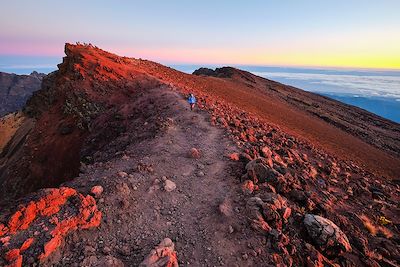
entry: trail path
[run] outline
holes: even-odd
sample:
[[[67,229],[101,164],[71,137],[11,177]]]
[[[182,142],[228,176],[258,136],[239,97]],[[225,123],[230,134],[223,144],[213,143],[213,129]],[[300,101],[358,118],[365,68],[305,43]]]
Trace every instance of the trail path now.
[[[144,93],[133,105],[143,113],[131,119],[136,129],[119,137],[114,143],[131,138],[143,131],[143,127],[156,123],[163,131],[155,133],[155,137],[129,146],[123,151],[118,152],[115,158],[107,162],[86,167],[83,173],[71,184],[80,191],[88,191],[92,185],[100,185],[104,187],[104,192],[98,202],[104,217],[99,229],[76,233],[68,237],[65,246],[54,259],[59,259],[59,265],[81,262],[79,266],[98,265],[101,258],[110,255],[123,261],[126,266],[137,266],[151,250],[162,240],[167,237],[174,241],[180,265],[185,266],[256,266],[257,246],[262,246],[263,238],[247,227],[241,195],[237,170],[242,168],[241,163],[230,161],[226,156],[236,150],[222,130],[210,124],[207,112],[197,110],[191,113],[185,99],[170,89],[162,87]],[[170,192],[164,190],[163,176],[176,183],[176,189]],[[198,149],[201,155],[199,159],[189,156],[192,148]]]

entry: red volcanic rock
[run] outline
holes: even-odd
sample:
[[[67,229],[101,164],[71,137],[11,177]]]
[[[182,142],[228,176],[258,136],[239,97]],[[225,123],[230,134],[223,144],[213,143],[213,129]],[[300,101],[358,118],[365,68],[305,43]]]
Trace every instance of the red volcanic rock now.
[[[194,148],[193,147],[190,151],[190,157],[195,158],[193,159],[198,159],[202,156],[201,155],[198,149]]]
[[[272,156],[272,152],[269,147],[266,146],[261,149],[263,157],[267,158],[271,158]]]
[[[96,203],[92,196],[84,196],[71,188],[63,187],[58,189],[47,189],[42,191],[42,195],[37,200],[29,202],[28,204],[19,208],[10,218],[6,226],[0,224],[0,237],[7,238],[7,246],[0,247],[0,253],[5,255],[5,259],[9,262],[10,266],[22,266],[23,259],[31,257],[41,260],[45,259],[50,255],[60,246],[65,235],[72,231],[79,229],[86,229],[99,226],[101,219],[101,212],[97,210]],[[36,247],[26,255],[24,253],[33,245]],[[65,211],[60,212],[61,208]]]
[[[230,159],[234,161],[239,161],[239,153],[231,153],[229,156]]]
[[[264,158],[258,158],[256,159],[251,161],[246,165],[247,177],[247,178],[252,180],[256,183],[261,183],[270,181],[276,178],[279,174],[279,173],[270,167],[266,159]]]
[[[96,197],[98,197],[102,194],[104,189],[103,188],[102,186],[98,185],[97,186],[93,186],[91,189],[91,193]]]
[[[246,180],[242,185],[242,191],[247,195],[248,195],[252,194],[255,189],[255,185],[254,185],[253,181],[249,180]]]
[[[174,248],[174,244],[171,239],[167,238],[165,238],[156,248],[152,250],[148,256],[147,256],[139,266],[142,267],[178,267],[178,261],[176,253]]]

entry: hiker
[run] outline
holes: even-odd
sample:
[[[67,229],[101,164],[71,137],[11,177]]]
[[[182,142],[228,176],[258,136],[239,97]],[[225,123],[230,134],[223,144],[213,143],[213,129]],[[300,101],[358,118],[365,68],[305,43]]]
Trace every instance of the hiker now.
[[[192,111],[196,103],[196,99],[194,95],[192,94],[194,93],[190,93],[188,99],[188,101],[190,105],[190,108]]]

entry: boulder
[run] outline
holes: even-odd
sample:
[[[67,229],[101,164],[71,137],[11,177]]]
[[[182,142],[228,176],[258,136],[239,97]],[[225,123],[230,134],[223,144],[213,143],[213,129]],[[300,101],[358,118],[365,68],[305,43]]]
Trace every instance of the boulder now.
[[[246,165],[246,169],[247,173],[246,174],[248,178],[254,181],[254,183],[262,183],[271,181],[275,179],[275,178],[280,174],[270,167],[266,159],[261,157],[251,161]]]
[[[165,191],[170,192],[176,189],[176,184],[172,181],[168,179],[166,181],[165,179],[164,186]]]
[[[343,252],[351,252],[352,250],[351,246],[347,237],[340,229],[340,228],[331,221],[323,217],[316,215],[310,214],[306,214],[304,218],[304,224],[310,237],[311,237],[314,242],[326,255],[331,256],[339,255]]]
[[[269,233],[273,229],[282,230],[282,226],[287,220],[291,214],[291,210],[288,206],[287,200],[279,194],[273,193],[266,193],[260,197],[253,197],[248,199],[246,206],[247,215],[251,225],[254,229],[260,232],[265,233]]]

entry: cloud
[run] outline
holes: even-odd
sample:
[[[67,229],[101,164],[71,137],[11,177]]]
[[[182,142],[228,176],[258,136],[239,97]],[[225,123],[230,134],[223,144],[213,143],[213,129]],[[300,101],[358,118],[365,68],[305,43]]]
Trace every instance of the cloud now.
[[[400,97],[400,76],[365,76],[337,74],[300,73],[278,72],[252,72],[257,75],[299,87],[308,91],[323,92],[346,93],[357,94],[365,96],[374,96],[391,97],[395,98]]]

